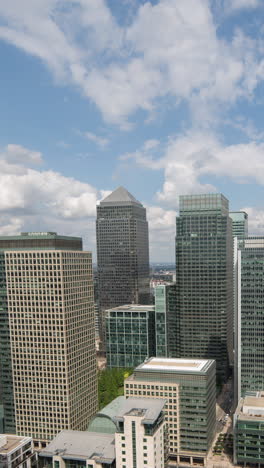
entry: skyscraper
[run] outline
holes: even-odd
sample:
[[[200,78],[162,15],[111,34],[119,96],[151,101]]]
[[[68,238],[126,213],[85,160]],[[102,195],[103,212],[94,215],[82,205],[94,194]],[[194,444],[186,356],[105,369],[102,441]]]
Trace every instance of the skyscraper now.
[[[264,387],[264,297],[263,293],[264,287],[264,237],[252,237],[244,240],[242,245],[240,244],[235,262],[235,292],[237,308],[236,307],[235,322],[235,394],[237,402],[241,396],[244,397],[246,392],[253,391],[262,391]]]
[[[239,211],[235,212],[230,212],[229,215],[230,216],[232,220],[233,232],[233,237],[238,237],[238,239],[242,239],[248,236],[248,215],[246,212],[242,211]]]
[[[218,376],[225,377],[229,366],[229,358],[233,354],[233,258],[232,222],[229,216],[228,201],[222,194],[208,194],[206,195],[192,195],[180,197],[180,213],[176,225],[176,243],[177,311],[177,325],[176,352],[178,357],[209,358],[216,360]]]
[[[175,312],[176,304],[176,284],[168,284],[166,285],[157,285],[154,290],[155,300],[155,319],[156,341],[156,356],[163,357],[171,357],[175,356],[176,334],[176,316]]]
[[[1,315],[4,319],[1,323],[0,334],[8,336],[10,344],[5,355],[5,362],[12,361],[12,371],[10,366],[1,368],[1,379],[8,381],[12,392],[15,410],[15,429],[17,434],[32,436],[35,441],[44,442],[49,440],[63,429],[76,429],[85,430],[91,416],[97,411],[97,391],[94,324],[94,308],[91,252],[82,252],[82,240],[78,238],[59,236],[55,233],[22,233],[22,236],[0,237],[0,245],[4,255],[4,265],[6,280],[5,286],[7,305]],[[9,408],[10,402],[4,394],[4,409]],[[9,319],[9,329],[7,334],[6,314]],[[1,349],[1,361],[5,349]]]
[[[146,218],[146,210],[141,203],[134,198],[125,188],[119,187],[102,201],[97,207],[97,219],[96,223],[97,241],[98,290],[99,294],[99,303],[103,316],[102,322],[104,331],[105,326],[104,321],[104,311],[117,306],[127,304],[149,304],[149,255],[148,232],[148,224]]]

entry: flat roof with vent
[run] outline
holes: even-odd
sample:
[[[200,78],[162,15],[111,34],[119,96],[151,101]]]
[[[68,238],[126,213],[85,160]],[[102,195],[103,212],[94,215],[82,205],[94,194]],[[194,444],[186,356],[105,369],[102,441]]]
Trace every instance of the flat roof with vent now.
[[[154,357],[149,359],[145,362],[138,366],[137,369],[149,371],[166,371],[179,372],[188,371],[194,373],[198,373],[204,371],[208,368],[208,364],[212,363],[212,360],[192,359],[160,358],[156,358]]]

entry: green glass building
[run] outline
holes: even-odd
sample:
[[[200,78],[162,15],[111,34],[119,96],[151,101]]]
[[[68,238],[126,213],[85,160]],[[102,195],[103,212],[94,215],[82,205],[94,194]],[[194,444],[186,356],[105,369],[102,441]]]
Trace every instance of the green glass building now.
[[[238,237],[238,239],[242,239],[248,236],[248,215],[246,212],[242,211],[238,211],[236,212],[230,212],[229,215],[231,217],[232,221],[233,237]]]
[[[176,329],[176,284],[168,284],[166,285],[160,285],[156,286],[154,291],[155,299],[155,322],[156,344],[156,356],[165,357],[175,357],[175,349],[176,341],[175,343]]]
[[[264,387],[264,279],[264,237],[251,237],[244,240],[240,246],[235,256],[235,293],[236,297],[235,330],[235,391],[237,401],[249,391],[261,391]]]
[[[176,352],[178,357],[199,358],[208,358],[216,360],[217,375],[222,378],[226,377],[229,366],[229,362],[233,352],[233,254],[232,221],[229,216],[229,201],[221,194],[208,194],[204,195],[196,195],[180,196],[180,205],[179,216],[176,221],[176,274],[177,298],[176,311],[177,319]]]
[[[155,340],[155,315],[154,306],[126,305],[111,309],[106,311],[106,354],[108,367],[124,367],[133,368],[142,363],[147,358],[155,355],[156,351]]]
[[[264,392],[251,392],[251,395],[247,395],[244,399],[240,399],[238,406],[233,418],[234,434],[234,464],[240,463],[244,466],[255,466],[259,467],[264,465]]]

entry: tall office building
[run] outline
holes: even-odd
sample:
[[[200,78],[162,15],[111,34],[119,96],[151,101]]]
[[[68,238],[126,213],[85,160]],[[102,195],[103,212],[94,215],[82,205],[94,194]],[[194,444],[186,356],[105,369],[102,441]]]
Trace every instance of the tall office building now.
[[[263,293],[264,287],[264,237],[252,237],[244,240],[243,245],[240,245],[235,258],[235,294],[236,298],[235,331],[235,393],[237,402],[241,396],[244,397],[246,392],[251,391],[261,391],[264,387],[264,297]]]
[[[177,333],[176,326],[177,325],[176,318],[176,284],[169,284],[165,285],[159,285],[154,288],[155,304],[155,323],[156,345],[156,356],[165,357],[174,357],[176,354],[175,348],[176,344],[175,338]]]
[[[35,441],[46,442],[56,435],[61,429],[76,429],[85,430],[91,416],[97,411],[97,392],[94,321],[94,307],[91,252],[82,252],[82,242],[80,238],[60,236],[55,233],[22,233],[22,236],[0,237],[0,245],[4,255],[4,265],[6,280],[5,288],[7,300],[7,307],[2,313],[5,320],[1,324],[1,335],[9,336],[10,346],[4,357],[12,360],[12,373],[10,366],[1,368],[1,379],[6,378],[12,388],[15,411],[15,429],[17,434],[31,436]],[[7,394],[5,396],[4,409],[8,408]],[[6,313],[9,320],[9,333],[7,333]]]
[[[168,453],[170,460],[181,466],[181,462],[186,466],[206,466],[206,458],[214,438],[216,418],[215,371],[215,361],[211,360],[185,359],[169,359],[156,357],[148,360],[134,369],[134,373],[125,380],[125,398],[133,397],[140,398],[151,398],[166,399],[166,404],[164,411],[168,434]]]
[[[98,287],[100,309],[103,314],[101,335],[104,335],[104,310],[125,304],[149,304],[149,258],[148,225],[146,218],[146,210],[141,203],[136,200],[125,188],[119,187],[101,202],[97,207],[97,219],[96,223],[97,243]]]
[[[207,358],[215,359],[217,364],[217,375],[222,378],[226,376],[233,351],[233,255],[232,222],[229,216],[229,202],[222,194],[208,194],[206,195],[192,195],[180,197],[180,213],[176,223],[176,238],[177,316],[177,334],[176,343],[178,357]]]
[[[229,215],[231,217],[233,225],[232,230],[233,228],[233,237],[238,237],[238,239],[242,239],[248,236],[248,215],[246,212],[242,211],[238,211],[236,212],[230,212]]]

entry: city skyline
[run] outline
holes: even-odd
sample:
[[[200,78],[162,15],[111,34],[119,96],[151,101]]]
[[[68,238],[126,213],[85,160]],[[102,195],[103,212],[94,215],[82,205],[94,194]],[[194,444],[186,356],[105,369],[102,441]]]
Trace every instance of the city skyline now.
[[[21,2],[14,0],[0,3],[0,55],[2,60],[0,96],[1,103],[0,170],[0,235],[9,235],[25,231],[55,231],[84,237],[85,248],[95,252],[95,204],[121,184],[136,196],[147,209],[150,228],[150,261],[174,261],[175,216],[178,210],[178,195],[183,194],[221,192],[231,201],[230,210],[245,210],[249,216],[249,232],[253,235],[264,235],[264,212],[262,204],[264,157],[262,110],[263,106],[263,31],[261,21],[264,5],[260,0],[158,0],[87,1],[79,0],[69,3],[63,9],[59,0]]]

